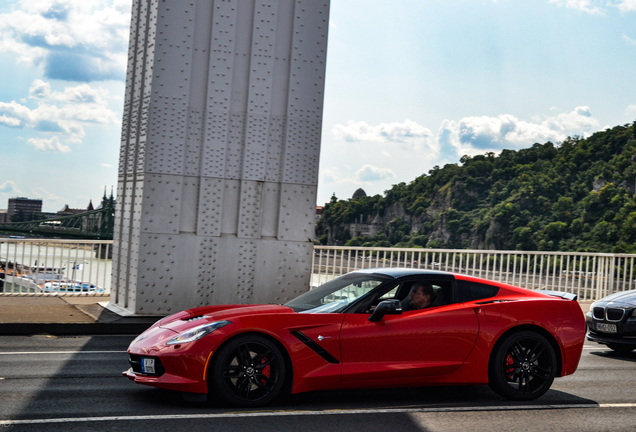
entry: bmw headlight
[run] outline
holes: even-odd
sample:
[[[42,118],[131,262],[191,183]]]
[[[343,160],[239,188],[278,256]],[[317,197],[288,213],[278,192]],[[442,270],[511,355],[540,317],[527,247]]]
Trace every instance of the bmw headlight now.
[[[218,321],[214,322],[205,324],[195,327],[180,334],[167,342],[167,345],[174,345],[178,344],[191,342],[199,339],[214,331],[231,323],[230,321]]]

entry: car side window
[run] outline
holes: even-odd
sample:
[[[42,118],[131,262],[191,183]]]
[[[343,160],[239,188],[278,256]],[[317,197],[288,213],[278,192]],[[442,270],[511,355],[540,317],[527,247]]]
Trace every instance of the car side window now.
[[[452,292],[452,285],[450,281],[444,280],[423,279],[420,281],[414,281],[404,284],[404,287],[398,292],[398,296],[401,301],[404,312],[405,311],[417,309],[417,307],[414,308],[411,302],[411,291],[414,286],[419,284],[420,282],[431,287],[432,289],[432,298],[431,303],[426,307],[433,307],[447,305],[453,303]]]
[[[480,283],[465,281],[457,281],[458,297],[459,302],[467,302],[484,299],[496,296],[500,288],[494,286]]]
[[[380,296],[378,300],[380,301],[388,299],[392,299],[395,298],[397,292],[399,287],[399,285],[398,285],[386,293],[381,296]]]

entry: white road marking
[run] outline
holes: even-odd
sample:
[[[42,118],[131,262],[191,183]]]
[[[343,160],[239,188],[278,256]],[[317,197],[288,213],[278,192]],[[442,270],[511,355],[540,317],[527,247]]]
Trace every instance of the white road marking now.
[[[97,353],[101,354],[118,353],[127,353],[127,351],[36,351],[34,352],[0,352],[0,355],[24,355],[47,354],[93,354]]]
[[[285,417],[329,415],[382,414],[438,413],[449,412],[472,412],[537,410],[579,409],[602,408],[636,408],[636,403],[617,403],[613,404],[577,404],[543,405],[492,406],[472,407],[401,408],[360,409],[348,410],[293,411],[230,412],[213,414],[185,414],[163,415],[126,416],[67,418],[34,419],[16,420],[0,420],[0,426],[6,426],[22,424],[42,424],[65,423],[94,422],[112,421],[161,420],[206,419],[263,417]]]

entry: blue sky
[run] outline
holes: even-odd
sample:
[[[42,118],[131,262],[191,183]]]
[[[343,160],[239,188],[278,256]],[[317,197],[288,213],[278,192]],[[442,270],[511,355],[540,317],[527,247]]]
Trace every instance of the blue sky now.
[[[558,142],[572,135],[585,136],[608,127],[636,120],[636,0],[332,0],[318,197],[319,206],[333,195],[348,199],[359,186],[369,194],[382,193],[396,183],[410,181],[438,164],[457,163],[462,155],[523,148],[538,142]],[[44,199],[44,211],[58,211],[65,204],[85,208],[90,198],[98,202],[104,189],[116,183],[131,0],[5,0],[0,3],[0,152],[0,208],[5,208],[8,197],[25,196]]]

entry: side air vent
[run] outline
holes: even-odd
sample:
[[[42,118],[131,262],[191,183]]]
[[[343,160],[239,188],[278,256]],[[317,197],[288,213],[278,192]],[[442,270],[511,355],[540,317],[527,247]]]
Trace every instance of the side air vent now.
[[[316,342],[303,333],[299,331],[293,331],[290,333],[298,339],[328,362],[331,363],[337,364],[340,362],[328,352],[321,346]]]

